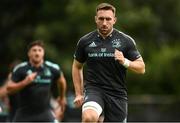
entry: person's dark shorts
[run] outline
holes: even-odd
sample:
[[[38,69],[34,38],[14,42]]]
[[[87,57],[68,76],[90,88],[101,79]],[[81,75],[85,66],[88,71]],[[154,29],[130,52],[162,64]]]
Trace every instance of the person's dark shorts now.
[[[33,111],[24,111],[20,109],[18,110],[17,111],[13,120],[13,122],[54,122],[56,120],[51,110],[52,109],[46,109],[42,111],[38,111],[40,112],[36,111],[35,112]]]
[[[88,102],[95,102],[99,104],[102,109],[101,114],[99,114],[104,116],[104,122],[122,122],[126,120],[127,118],[127,100],[122,98],[121,100],[121,98],[113,97],[109,95],[106,94],[98,89],[90,88],[89,88],[85,90],[85,95],[84,100],[85,98],[84,104],[86,104]],[[92,103],[91,103],[92,105],[94,104]]]

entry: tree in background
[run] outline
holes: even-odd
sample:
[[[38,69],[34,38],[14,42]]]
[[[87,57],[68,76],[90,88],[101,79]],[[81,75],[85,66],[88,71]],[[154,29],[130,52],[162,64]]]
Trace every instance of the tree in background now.
[[[61,64],[63,70],[67,76],[68,82],[71,82],[71,60],[72,62],[74,48],[80,36],[90,31],[94,28],[94,20],[93,22],[95,6],[102,1],[92,0],[91,1],[87,0],[33,0],[26,1],[20,0],[1,0],[0,5],[1,9],[0,14],[0,55],[1,59],[0,64],[0,68],[1,80],[5,78],[8,71],[7,66],[11,61],[17,58],[23,60],[25,59],[26,47],[27,43],[35,39],[40,39],[44,40],[46,44],[47,58],[60,64]],[[180,30],[180,0],[145,0],[109,0],[109,2],[118,8],[117,14],[118,22],[115,27],[135,37],[136,40],[144,58],[147,68],[146,75],[140,78],[134,76],[129,73],[128,87],[130,95],[132,93],[142,94],[144,93],[159,94],[180,94],[179,75],[178,75],[180,67],[179,65],[180,57],[178,49],[180,48],[179,38]],[[73,83],[69,83],[70,86]]]

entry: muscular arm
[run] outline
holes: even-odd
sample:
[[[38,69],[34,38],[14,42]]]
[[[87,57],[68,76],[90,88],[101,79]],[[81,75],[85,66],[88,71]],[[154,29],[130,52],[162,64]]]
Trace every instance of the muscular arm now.
[[[79,62],[76,60],[74,60],[72,68],[72,76],[75,90],[75,94],[78,95],[83,95],[83,64]]]
[[[143,60],[142,57],[139,58],[133,61],[131,61],[125,58],[122,52],[118,50],[115,50],[115,60],[118,60],[120,64],[124,65],[125,61],[127,63],[128,61],[128,66],[126,67],[130,70],[134,71],[135,73],[144,74],[145,72],[145,65]]]
[[[66,99],[66,93],[67,87],[66,80],[62,72],[61,75],[58,80],[57,82],[58,86],[58,88],[60,96],[57,100],[61,108],[59,109],[61,110],[60,113],[62,116],[57,116],[59,120],[60,117],[60,120],[63,116],[67,102]]]
[[[60,92],[60,97],[61,99],[66,97],[66,93],[67,87],[66,80],[62,72],[61,75],[59,79],[58,78],[58,82],[59,92],[60,90],[59,94]]]
[[[75,97],[76,95],[74,102],[77,107],[80,107],[82,105],[83,99],[83,64],[74,59],[72,67],[72,74],[73,82],[75,90]]]
[[[129,69],[135,72],[135,73],[144,74],[145,72],[145,65],[143,60],[141,56],[140,58],[136,59],[137,60],[131,61],[129,59],[130,63],[128,69]]]
[[[9,94],[15,93],[15,92],[19,91],[31,83],[35,78],[37,74],[38,73],[33,73],[29,75],[24,79],[25,80],[20,81],[17,83],[11,80],[10,79],[7,85],[7,90]]]

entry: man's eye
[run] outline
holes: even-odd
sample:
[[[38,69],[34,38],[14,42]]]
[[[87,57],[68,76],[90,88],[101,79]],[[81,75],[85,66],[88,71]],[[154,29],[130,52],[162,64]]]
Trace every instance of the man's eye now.
[[[103,18],[99,18],[99,20],[103,21],[105,19]]]
[[[106,18],[107,21],[110,21],[112,19],[110,18]]]
[[[110,18],[106,18],[100,17],[99,20],[104,21],[104,20],[109,21],[112,19]]]

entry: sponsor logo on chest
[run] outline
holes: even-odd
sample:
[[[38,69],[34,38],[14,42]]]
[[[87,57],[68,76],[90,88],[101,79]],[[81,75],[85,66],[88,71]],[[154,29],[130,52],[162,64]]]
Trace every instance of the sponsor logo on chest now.
[[[119,39],[115,39],[109,42],[112,42],[110,43],[106,46],[106,45],[102,47],[101,47],[98,49],[92,52],[90,52],[88,53],[88,57],[114,57],[114,49],[116,48],[120,48],[121,46],[121,40]],[[97,47],[97,45],[94,41],[87,46],[91,48]]]
[[[35,83],[51,83],[51,78],[52,74],[50,70],[49,69],[45,69],[42,73],[41,75],[37,75],[36,78],[32,81]],[[30,69],[25,73],[28,75],[33,73],[34,72]],[[42,77],[43,76],[45,77]]]

